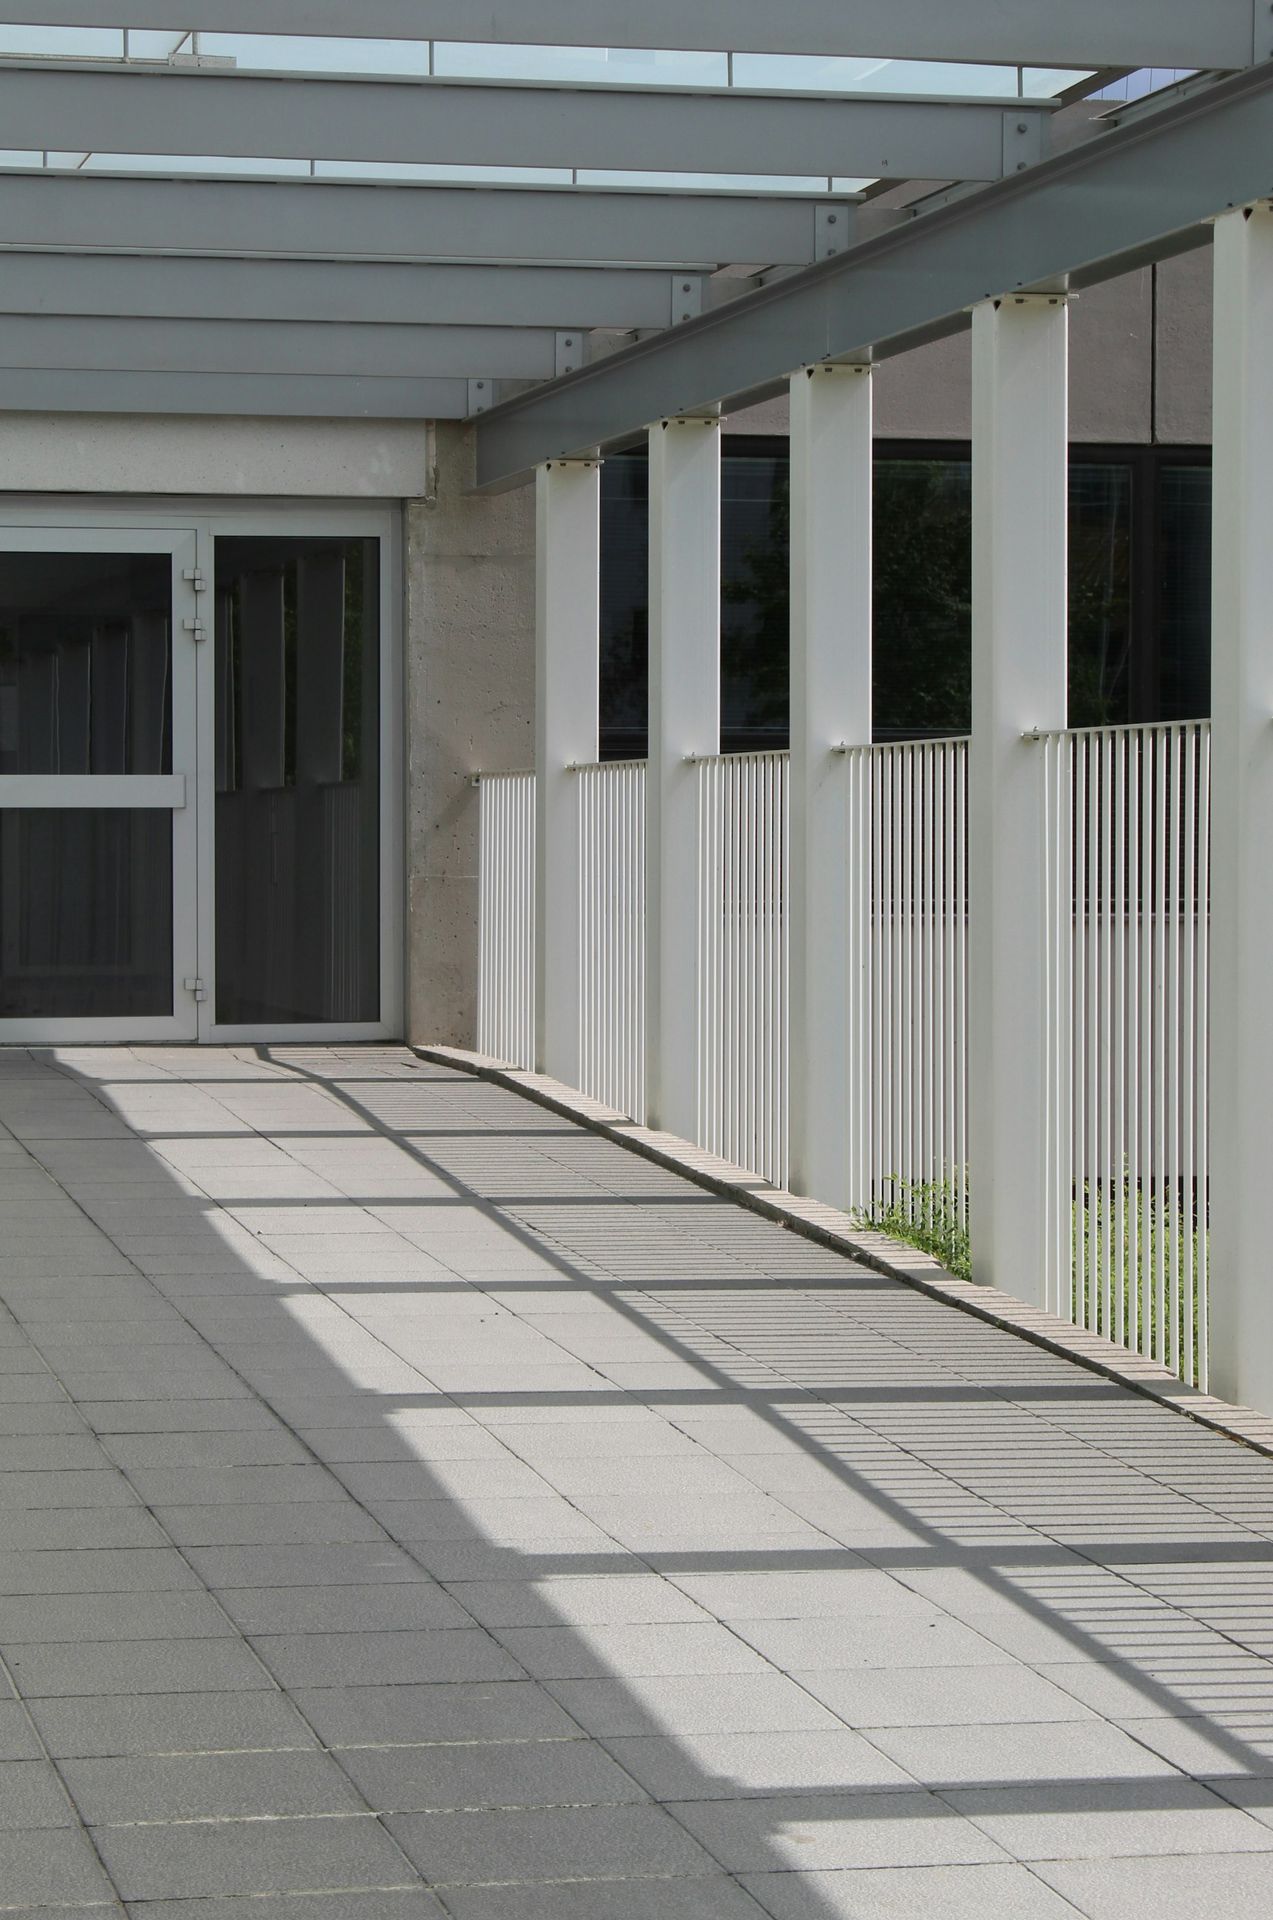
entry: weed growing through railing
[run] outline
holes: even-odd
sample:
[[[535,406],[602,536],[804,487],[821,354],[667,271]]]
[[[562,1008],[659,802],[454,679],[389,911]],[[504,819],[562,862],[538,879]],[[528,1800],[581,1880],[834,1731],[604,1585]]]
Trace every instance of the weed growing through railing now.
[[[861,1215],[863,1224],[934,1256],[953,1274],[966,1280],[971,1280],[971,1259],[966,1214],[960,1189],[953,1181],[913,1182],[892,1178],[889,1183],[889,1199]]]
[[[1154,1357],[1193,1384],[1198,1384],[1204,1340],[1206,1233],[1199,1238],[1196,1195],[1170,1179],[1146,1188],[1128,1178],[1117,1182],[1086,1183],[1075,1195],[1070,1318],[1131,1349]]]
[[[1114,1193],[1105,1185],[1077,1190],[1073,1206],[1073,1260],[1069,1301],[1060,1310],[1075,1322],[1125,1346],[1153,1356],[1196,1385],[1205,1344],[1202,1325],[1205,1233],[1200,1246],[1194,1202],[1170,1187],[1149,1194],[1125,1180]],[[885,1201],[859,1215],[861,1223],[931,1255],[961,1279],[972,1279],[965,1187],[952,1181],[915,1182],[893,1178]]]

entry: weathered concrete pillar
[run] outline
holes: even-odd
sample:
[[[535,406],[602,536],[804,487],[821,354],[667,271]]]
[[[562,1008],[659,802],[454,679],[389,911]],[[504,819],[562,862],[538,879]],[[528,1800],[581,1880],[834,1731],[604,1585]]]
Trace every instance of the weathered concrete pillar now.
[[[478,891],[478,792],[471,783],[475,772],[530,768],[533,758],[535,638],[535,520],[533,487],[484,497],[470,494],[474,468],[472,431],[461,423],[438,423],[432,485],[424,498],[408,502],[405,517],[405,680],[406,1034],[414,1042],[472,1046],[476,1043]]]

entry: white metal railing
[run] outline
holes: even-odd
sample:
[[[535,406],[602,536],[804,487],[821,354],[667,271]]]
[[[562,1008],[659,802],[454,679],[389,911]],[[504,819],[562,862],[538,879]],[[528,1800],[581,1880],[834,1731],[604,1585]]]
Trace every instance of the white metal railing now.
[[[1210,728],[1204,722],[1045,735],[1047,905],[1045,933],[1050,1021],[1045,1093],[1049,1117],[1048,1304],[1056,1311],[1204,1386],[1207,1377],[1208,1043]]]
[[[699,1145],[782,1186],[787,1178],[788,832],[789,756],[785,753],[756,753],[706,758],[698,762],[700,875],[699,942]]]
[[[852,1125],[848,1184],[853,1203],[869,1216],[891,1206],[917,1219],[928,1212],[967,1225],[967,1009],[968,743],[964,738],[853,748],[844,753],[846,797],[846,857],[850,864],[849,999]]]
[[[534,1066],[535,944],[535,826],[536,782],[534,773],[482,774],[479,810],[480,862],[478,1048],[487,1055],[527,1070]]]
[[[578,767],[580,871],[580,1090],[640,1122],[645,1118],[645,761],[630,761]]]

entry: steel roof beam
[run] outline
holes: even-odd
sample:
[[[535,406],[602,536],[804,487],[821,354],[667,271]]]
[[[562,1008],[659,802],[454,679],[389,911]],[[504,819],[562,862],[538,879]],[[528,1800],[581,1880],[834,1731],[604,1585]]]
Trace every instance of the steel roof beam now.
[[[476,0],[359,0],[357,7],[315,6],[312,0],[199,0],[128,0],[128,25],[186,32],[195,13],[203,31],[401,38],[625,48],[752,51],[1091,67],[1119,66],[1240,67],[1273,51],[1267,7],[1258,0],[1016,0],[807,0],[781,9],[768,0],[718,0],[714,5],[687,6],[680,0],[527,0],[515,7]],[[102,0],[2,0],[0,21],[100,27]]]
[[[666,272],[611,269],[140,257],[8,250],[0,254],[0,313],[188,319],[193,314],[208,319],[466,326],[476,321],[491,327],[647,329],[664,328],[701,309],[702,278]]]
[[[851,241],[857,214],[853,203],[802,200],[794,196],[712,195],[577,189],[337,183],[325,180],[220,180],[61,172],[0,172],[0,240],[15,247],[295,258],[590,263],[709,268],[728,263],[804,265]]]
[[[40,62],[0,65],[0,122],[6,147],[22,149],[342,161],[624,170],[709,174],[994,180],[1039,157],[1050,108],[998,102],[666,89],[534,86],[509,83],[283,76]]]
[[[799,366],[825,361],[885,357],[964,328],[970,308],[984,299],[1021,289],[1081,288],[1206,241],[1209,220],[1229,207],[1273,195],[1273,65],[1266,63],[1085,143],[1014,179],[985,188],[857,246],[841,257],[787,277],[672,331],[489,411],[478,425],[478,483],[487,487],[513,483],[549,459],[622,444],[651,421],[718,403],[731,408],[769,396]]]
[[[0,344],[0,412],[64,412],[269,417],[404,419],[461,419],[467,414],[467,382],[461,379],[439,378],[416,379],[242,372],[209,373],[121,370],[103,372],[65,368],[38,370],[7,367]]]
[[[551,329],[480,326],[463,327],[187,319],[133,319],[8,315],[0,318],[0,365],[10,369],[184,373],[246,373],[262,375],[377,376],[407,380],[474,377],[544,380],[555,374],[557,333]]]

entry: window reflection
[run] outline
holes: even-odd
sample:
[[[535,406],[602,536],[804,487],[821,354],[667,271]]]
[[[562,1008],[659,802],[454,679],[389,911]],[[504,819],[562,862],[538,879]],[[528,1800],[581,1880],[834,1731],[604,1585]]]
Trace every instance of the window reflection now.
[[[376,1021],[379,1017],[379,663],[378,543],[373,540],[256,537],[220,539],[216,551],[216,1015],[221,1023],[237,1025]]]
[[[172,909],[173,899],[172,813],[167,810],[30,809],[0,812],[0,1018],[168,1017],[173,1011]]]
[[[0,551],[0,774],[143,775],[171,772],[171,560],[168,554]]]
[[[1070,466],[1070,577],[1069,724],[1077,727],[1205,717],[1209,711],[1210,583],[1210,471],[1206,456],[1177,449],[1075,449]],[[971,459],[967,448],[883,444],[876,453],[874,542],[874,733],[879,740],[967,733],[971,724]],[[722,750],[784,747],[788,739],[789,507],[786,442],[753,442],[725,449],[722,468]],[[611,458],[603,468],[601,734],[603,757],[639,756],[646,751],[648,620],[648,470],[642,454]]]

